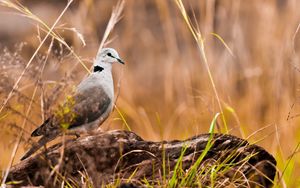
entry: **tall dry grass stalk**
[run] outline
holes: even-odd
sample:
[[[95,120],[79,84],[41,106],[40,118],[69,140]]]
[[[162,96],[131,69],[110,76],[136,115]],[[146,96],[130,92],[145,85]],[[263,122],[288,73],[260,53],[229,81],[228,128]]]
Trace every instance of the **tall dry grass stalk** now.
[[[108,38],[112,31],[114,27],[121,18],[121,14],[123,10],[125,2],[124,0],[119,0],[116,5],[113,9],[112,13],[107,25],[103,36],[101,42],[99,46],[97,54],[98,53],[99,53],[101,49],[102,49],[106,42],[109,43]]]
[[[175,1],[189,29],[197,43],[200,53],[205,65],[209,78],[211,84],[218,104],[222,119],[225,132],[228,133],[228,129],[225,117],[221,103],[221,101],[216,87],[212,74],[206,55],[205,51],[204,38],[203,38],[199,27],[197,27],[193,26],[188,15],[184,6],[181,0],[177,0]],[[220,126],[217,124],[218,131],[221,132],[222,132]],[[227,44],[219,37],[217,37],[225,44]],[[226,48],[228,49],[230,48],[226,45]],[[218,36],[219,35],[213,34],[216,36]],[[230,52],[232,54],[231,49]]]

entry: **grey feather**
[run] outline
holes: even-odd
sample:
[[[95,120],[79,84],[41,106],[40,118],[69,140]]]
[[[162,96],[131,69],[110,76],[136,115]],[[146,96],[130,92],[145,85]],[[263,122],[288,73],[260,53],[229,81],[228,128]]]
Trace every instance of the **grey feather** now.
[[[112,104],[112,100],[105,92],[102,87],[92,87],[84,90],[84,92],[77,93],[71,100],[74,100],[74,106],[73,106],[67,102],[62,106],[65,108],[71,108],[69,113],[65,114],[62,116],[54,115],[48,119],[39,127],[33,131],[32,136],[37,136],[44,135],[48,133],[53,131],[62,129],[61,125],[65,122],[67,122],[70,124],[66,127],[69,129],[73,129],[78,127],[84,124],[87,124],[95,121],[98,119],[103,119],[102,123],[108,116],[110,112]]]
[[[73,129],[83,124],[87,124],[95,121],[100,118],[104,119],[105,120],[108,116],[110,112],[110,108],[112,105],[112,99],[107,95],[103,89],[104,88],[97,88],[93,87],[93,88],[88,89],[82,94],[77,95],[75,99],[76,103],[74,107],[74,113],[76,114],[73,122],[70,124],[69,129]],[[89,96],[85,95],[89,94]],[[101,98],[98,97],[101,96]]]

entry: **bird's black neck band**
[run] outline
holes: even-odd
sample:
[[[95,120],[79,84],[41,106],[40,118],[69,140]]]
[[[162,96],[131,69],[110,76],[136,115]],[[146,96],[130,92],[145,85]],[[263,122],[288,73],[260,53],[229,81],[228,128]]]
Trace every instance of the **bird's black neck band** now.
[[[104,68],[98,65],[97,65],[95,66],[94,67],[93,73],[94,72],[100,72],[104,70]]]

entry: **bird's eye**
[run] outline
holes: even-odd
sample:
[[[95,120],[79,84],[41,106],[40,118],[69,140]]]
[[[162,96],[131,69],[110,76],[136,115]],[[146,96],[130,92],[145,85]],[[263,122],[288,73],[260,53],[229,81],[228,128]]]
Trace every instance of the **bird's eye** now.
[[[112,54],[111,53],[107,53],[108,56],[112,56]]]

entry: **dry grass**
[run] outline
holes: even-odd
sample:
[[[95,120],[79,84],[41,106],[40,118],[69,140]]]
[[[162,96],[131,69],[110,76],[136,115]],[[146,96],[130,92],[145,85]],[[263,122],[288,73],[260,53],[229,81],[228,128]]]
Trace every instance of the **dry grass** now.
[[[156,140],[167,139],[182,139],[197,134],[208,132],[210,123],[216,113],[223,111],[224,118],[219,118],[218,123],[222,130],[228,129],[229,133],[245,138],[264,147],[275,156],[278,162],[278,169],[283,178],[278,177],[278,187],[296,187],[300,181],[300,159],[298,146],[300,130],[299,119],[300,107],[299,103],[300,37],[299,31],[300,15],[300,4],[297,0],[257,1],[222,0],[195,1],[184,1],[185,10],[196,34],[197,43],[175,1],[144,1],[126,0],[122,18],[112,33],[110,46],[116,48],[127,63],[122,79],[119,97],[117,103],[118,109],[103,126],[104,129],[125,128],[124,121],[132,130],[146,139]],[[68,2],[52,3],[48,0],[41,3],[34,3],[28,0],[21,3],[37,18],[24,18],[24,14],[4,5],[5,1],[1,1],[0,16],[6,18],[0,20],[0,88],[1,106],[0,121],[2,129],[0,133],[0,168],[4,169],[8,166],[11,155],[20,131],[24,129],[24,136],[16,155],[17,159],[24,152],[23,148],[27,146],[30,131],[39,124],[76,84],[83,78],[87,71],[80,64],[89,66],[98,49],[113,7],[118,1],[83,1],[71,2],[64,15],[60,16]],[[115,67],[115,81],[118,82],[122,71],[120,67]],[[34,58],[30,59],[34,53],[39,48]],[[50,36],[43,43],[48,32]],[[58,18],[58,23],[51,28]]]

